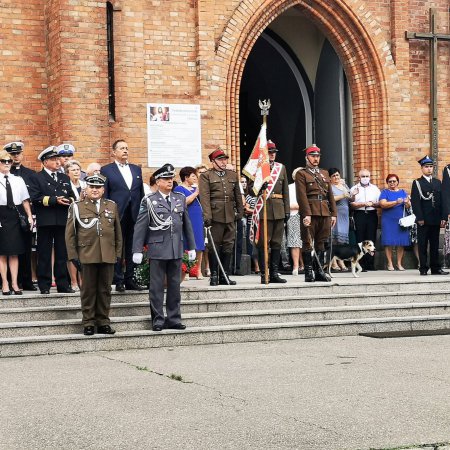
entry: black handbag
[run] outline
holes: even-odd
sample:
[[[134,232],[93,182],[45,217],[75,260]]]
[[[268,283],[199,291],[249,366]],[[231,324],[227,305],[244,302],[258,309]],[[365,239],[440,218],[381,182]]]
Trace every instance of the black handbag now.
[[[18,215],[19,221],[20,226],[23,232],[27,232],[30,231],[30,226],[28,222],[27,217],[19,211],[19,210],[15,205],[14,207]]]

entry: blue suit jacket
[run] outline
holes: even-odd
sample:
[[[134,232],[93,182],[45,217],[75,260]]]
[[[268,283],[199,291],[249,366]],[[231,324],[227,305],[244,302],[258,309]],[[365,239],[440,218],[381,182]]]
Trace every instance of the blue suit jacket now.
[[[129,204],[131,204],[131,212],[133,221],[136,222],[139,211],[140,203],[144,195],[142,172],[141,168],[138,166],[133,164],[129,164],[133,179],[131,189],[129,189],[116,163],[114,162],[101,167],[101,174],[106,177],[105,190],[105,198],[112,200],[117,203],[120,218],[122,219],[125,211]]]

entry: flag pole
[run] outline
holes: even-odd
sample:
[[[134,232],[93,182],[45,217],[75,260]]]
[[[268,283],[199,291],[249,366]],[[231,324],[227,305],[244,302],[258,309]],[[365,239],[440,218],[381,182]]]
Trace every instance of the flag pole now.
[[[263,237],[264,259],[264,265],[265,269],[264,274],[264,279],[265,285],[269,285],[269,270],[268,259],[269,261],[268,252],[268,245],[267,216],[266,200],[267,196],[267,189],[264,189],[263,196],[263,222],[264,230]],[[263,123],[267,128],[267,117],[269,113],[270,103],[267,106],[266,102],[263,102],[263,106],[260,101],[261,113],[263,116]]]

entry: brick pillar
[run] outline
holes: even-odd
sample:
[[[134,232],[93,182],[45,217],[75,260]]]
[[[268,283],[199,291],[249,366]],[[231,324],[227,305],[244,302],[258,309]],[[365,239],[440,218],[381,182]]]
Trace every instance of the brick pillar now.
[[[81,0],[47,0],[45,11],[45,20],[47,35],[47,64],[49,99],[49,111],[48,116],[50,143],[57,145],[63,141],[73,143],[77,149],[76,158],[87,163],[95,160],[102,162],[109,160],[109,127],[106,28],[106,3],[102,2],[94,3]]]

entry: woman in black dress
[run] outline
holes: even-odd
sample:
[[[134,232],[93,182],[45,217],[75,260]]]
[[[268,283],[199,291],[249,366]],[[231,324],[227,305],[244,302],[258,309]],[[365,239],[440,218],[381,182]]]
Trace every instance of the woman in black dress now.
[[[14,294],[21,295],[22,291],[19,289],[17,281],[18,269],[18,255],[25,252],[25,244],[22,231],[19,220],[19,212],[28,218],[28,222],[31,230],[33,222],[29,199],[29,195],[24,180],[20,177],[9,174],[12,162],[10,154],[4,150],[0,152],[0,271],[2,282],[2,295],[11,295],[10,287],[8,281],[8,264],[11,277],[11,286]]]

